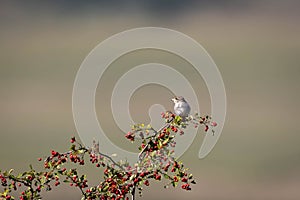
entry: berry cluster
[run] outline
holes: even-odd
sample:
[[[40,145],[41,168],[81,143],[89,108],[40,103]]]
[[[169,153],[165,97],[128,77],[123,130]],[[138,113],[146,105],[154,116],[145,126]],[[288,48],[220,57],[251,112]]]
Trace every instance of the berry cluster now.
[[[137,190],[141,194],[143,186],[149,186],[151,180],[160,182],[163,178],[167,181],[166,188],[170,186],[176,187],[179,183],[182,189],[187,190],[191,190],[191,184],[195,184],[192,174],[189,174],[183,163],[178,160],[174,157],[175,138],[177,134],[184,135],[184,129],[190,122],[196,126],[204,125],[206,132],[209,126],[216,126],[216,123],[211,121],[209,117],[202,117],[196,116],[183,121],[180,116],[177,116],[170,112],[162,113],[162,118],[165,119],[165,124],[161,129],[156,130],[149,125],[139,124],[132,126],[131,131],[124,136],[134,143],[136,136],[142,137],[138,162],[132,166],[127,162],[122,161],[116,162],[109,156],[99,151],[99,143],[94,142],[91,148],[85,147],[81,143],[77,142],[75,136],[70,139],[71,146],[69,151],[62,153],[52,150],[46,159],[39,158],[38,160],[43,163],[44,171],[38,172],[30,165],[30,170],[16,175],[13,174],[13,170],[0,172],[0,179],[3,190],[0,194],[0,199],[10,200],[15,198],[10,194],[14,190],[22,190],[19,197],[22,200],[41,199],[41,191],[51,191],[53,187],[57,187],[63,183],[67,183],[72,187],[78,188],[81,192],[83,199],[119,200],[123,199],[127,200],[134,199]],[[97,185],[93,186],[89,186],[87,178],[84,174],[79,174],[78,167],[86,165],[87,163],[103,169],[103,180]],[[77,165],[79,166],[67,169],[67,166],[72,166]],[[73,165],[65,165],[70,162]]]
[[[206,132],[208,132],[209,128],[212,127],[216,127],[217,125],[217,123],[213,121],[211,117],[206,115],[207,116],[200,116],[197,114],[196,113],[195,117],[190,119],[193,124],[194,124],[194,125],[196,129],[199,125],[203,125],[205,127],[204,130]],[[215,133],[213,129],[212,130],[213,135]]]

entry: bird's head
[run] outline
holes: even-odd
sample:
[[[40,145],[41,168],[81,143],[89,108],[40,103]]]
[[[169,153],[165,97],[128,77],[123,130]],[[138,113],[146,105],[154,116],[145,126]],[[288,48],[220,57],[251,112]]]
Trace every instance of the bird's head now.
[[[173,98],[172,99],[172,100],[174,103],[175,104],[179,102],[186,102],[184,98],[182,96],[178,96]]]

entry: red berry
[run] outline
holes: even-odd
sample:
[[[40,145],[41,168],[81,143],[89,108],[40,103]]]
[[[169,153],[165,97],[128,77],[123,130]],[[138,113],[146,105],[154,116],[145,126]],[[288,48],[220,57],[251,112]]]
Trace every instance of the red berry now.
[[[162,169],[165,169],[163,170],[167,172],[170,166],[170,163],[167,163],[165,167]]]
[[[107,181],[107,182],[111,182],[112,180],[112,178],[108,178]]]
[[[145,180],[144,183],[146,186],[149,186],[149,181],[147,180]]]
[[[215,127],[216,125],[217,127],[217,123],[215,122],[211,122],[211,126]]]
[[[172,166],[171,172],[175,172],[175,168],[173,167]]]
[[[57,152],[53,150],[51,152],[52,156],[54,156],[54,157],[58,156],[58,152]]]
[[[173,180],[175,181],[173,182],[178,182],[179,180],[177,176],[174,176]]]
[[[155,177],[156,180],[161,180],[161,175],[157,174]]]
[[[76,141],[75,137],[72,137],[70,141],[72,143],[74,143]]]
[[[187,182],[187,178],[184,178],[184,177],[180,180],[183,182]]]
[[[209,128],[206,124],[205,128],[205,132],[207,132]]]
[[[190,185],[186,183],[187,184],[183,184],[182,187],[182,189],[189,190],[191,190]]]
[[[134,141],[135,136],[134,133],[128,132],[125,136],[126,138],[132,141]]]
[[[137,178],[135,178],[134,181],[135,184],[139,182],[139,179]]]

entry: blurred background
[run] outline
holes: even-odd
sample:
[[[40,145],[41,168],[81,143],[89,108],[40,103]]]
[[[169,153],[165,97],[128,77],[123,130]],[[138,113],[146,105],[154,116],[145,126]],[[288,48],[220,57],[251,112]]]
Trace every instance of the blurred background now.
[[[37,158],[48,154],[51,149],[65,151],[69,144],[69,138],[73,135],[77,136],[72,114],[72,88],[77,71],[86,55],[99,43],[114,34],[132,28],[148,26],[158,26],[172,29],[185,33],[201,43],[215,61],[223,77],[226,89],[228,102],[226,123],[221,137],[213,151],[203,160],[196,159],[204,131],[200,131],[190,150],[183,155],[182,159],[198,180],[191,193],[172,188],[165,190],[162,185],[153,182],[149,188],[145,188],[143,197],[137,199],[169,199],[246,200],[250,199],[279,200],[300,200],[300,129],[298,125],[300,106],[300,57],[300,16],[299,12],[300,2],[296,0],[254,0],[250,1],[234,0],[199,1],[159,0],[106,1],[102,0],[86,2],[75,0],[70,1],[0,1],[0,8],[0,135],[0,169],[14,168],[16,172],[21,172],[31,163],[38,168]],[[44,199],[79,199],[79,191],[63,186],[46,195]],[[92,182],[97,183],[102,174],[88,167],[82,171],[88,174]],[[205,112],[209,112],[209,97],[205,88],[201,86],[203,90],[202,104]],[[135,96],[137,104],[130,107],[144,107],[147,97],[136,92]],[[100,121],[105,123],[106,108],[101,108],[98,101],[96,106]],[[100,84],[96,97],[100,99],[106,86]],[[144,52],[144,56],[156,56],[156,60],[163,59],[154,52]],[[124,146],[131,144],[118,140],[112,135],[112,140]],[[146,117],[145,113],[136,113],[134,117]],[[165,99],[167,109],[173,105]],[[151,93],[156,88],[143,88]],[[169,93],[162,91],[166,98],[170,97]],[[136,59],[127,59],[127,64],[131,62]],[[109,97],[103,100],[109,103]],[[165,56],[166,62],[171,61]]]

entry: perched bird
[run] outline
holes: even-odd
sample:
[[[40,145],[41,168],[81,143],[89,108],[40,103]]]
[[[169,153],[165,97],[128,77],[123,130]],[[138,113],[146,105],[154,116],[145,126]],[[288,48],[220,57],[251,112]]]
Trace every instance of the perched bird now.
[[[190,108],[189,104],[187,102],[182,96],[179,96],[172,99],[172,100],[174,103],[174,110],[175,114],[183,118],[183,119],[187,117],[188,117],[189,114],[191,109]]]

